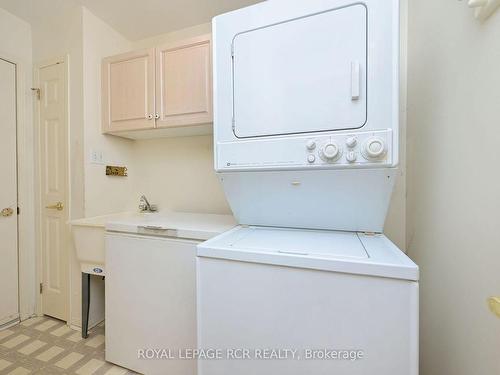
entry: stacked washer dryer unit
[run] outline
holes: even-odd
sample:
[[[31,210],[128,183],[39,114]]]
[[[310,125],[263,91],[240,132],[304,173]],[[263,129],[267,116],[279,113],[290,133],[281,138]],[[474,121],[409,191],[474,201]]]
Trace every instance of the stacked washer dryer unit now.
[[[198,346],[202,348],[234,348],[248,350],[250,359],[240,360],[230,357],[215,361],[199,360],[199,375],[268,374],[333,374],[416,375],[418,371],[418,267],[382,234],[383,227],[397,170],[399,141],[399,0],[272,0],[216,17],[213,22],[214,58],[214,115],[215,165],[232,210],[240,226],[198,246]],[[360,359],[352,360],[311,357],[315,349],[320,353],[348,350],[363,352]],[[259,355],[261,349],[297,349],[296,354],[285,359],[266,359]]]

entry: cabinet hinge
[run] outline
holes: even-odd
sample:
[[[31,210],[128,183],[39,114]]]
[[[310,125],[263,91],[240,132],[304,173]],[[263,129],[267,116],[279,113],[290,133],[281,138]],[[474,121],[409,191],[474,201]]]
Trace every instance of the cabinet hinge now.
[[[231,56],[234,60],[234,44],[231,44]]]
[[[17,207],[17,215],[20,215],[20,207]]]
[[[39,293],[42,294],[43,292],[43,283],[40,283],[39,286]]]
[[[235,119],[233,116],[232,121],[232,129],[234,133],[235,130]]]

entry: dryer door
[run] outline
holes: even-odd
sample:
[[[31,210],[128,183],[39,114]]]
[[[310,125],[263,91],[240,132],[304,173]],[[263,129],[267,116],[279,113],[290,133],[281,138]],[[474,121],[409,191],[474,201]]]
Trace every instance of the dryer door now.
[[[360,128],[366,123],[367,10],[364,5],[356,4],[239,33],[233,38],[233,129],[235,136],[241,138],[304,133]]]

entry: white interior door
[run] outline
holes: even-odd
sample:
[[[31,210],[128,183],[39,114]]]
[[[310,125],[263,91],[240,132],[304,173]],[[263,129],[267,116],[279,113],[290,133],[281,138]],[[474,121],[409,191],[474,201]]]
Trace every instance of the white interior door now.
[[[1,141],[0,154],[0,174],[2,182],[0,193],[0,311],[0,326],[18,319],[18,250],[17,243],[18,239],[17,222],[17,184],[16,135],[16,66],[10,62],[0,59],[0,137]]]
[[[68,165],[66,103],[65,63],[60,63],[39,68],[40,102],[39,141],[40,149],[41,205],[41,235],[42,257],[42,313],[67,321],[68,301],[68,246],[69,230],[67,222],[68,218],[67,203],[67,175]]]
[[[233,40],[233,88],[234,132],[237,137],[253,137],[359,128],[366,123],[367,15],[366,7],[360,4],[348,6],[236,34]]]

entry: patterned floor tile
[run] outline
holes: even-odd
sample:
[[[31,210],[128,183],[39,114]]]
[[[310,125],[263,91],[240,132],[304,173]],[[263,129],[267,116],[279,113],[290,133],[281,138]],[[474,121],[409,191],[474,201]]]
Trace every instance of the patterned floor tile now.
[[[64,352],[65,350],[64,348],[57,346],[53,346],[34,357],[38,360],[45,362],[47,362],[51,360],[55,357]]]
[[[18,367],[8,373],[8,375],[26,375],[31,373],[31,371],[23,367]]]
[[[54,364],[58,367],[64,369],[68,369],[79,361],[84,357],[84,355],[79,353],[73,352],[72,352]]]
[[[40,322],[44,320],[44,317],[33,317],[35,318],[28,319],[22,322],[21,325],[22,326],[28,327]]]
[[[105,372],[104,375],[123,375],[127,373],[127,370],[121,367],[120,367],[113,365],[110,369]]]
[[[64,336],[69,333],[74,333],[74,329],[73,331],[69,326],[65,325],[62,326],[52,331],[49,333],[55,336],[60,337]]]
[[[0,331],[0,341],[1,341],[7,337],[13,334],[15,332],[9,329],[4,329],[6,330]]]
[[[22,354],[29,355],[47,345],[47,343],[39,340],[35,340],[24,346],[17,350],[19,351],[18,352]]]
[[[12,362],[6,361],[8,360],[0,359],[0,371],[1,371],[12,365]]]
[[[5,347],[11,349],[17,346],[30,339],[30,337],[23,334],[19,334],[21,335],[15,335],[17,336],[11,338],[3,343],[1,345]]]
[[[58,321],[52,320],[47,320],[37,326],[34,328],[40,331],[46,331],[51,328],[57,325],[58,325]]]
[[[96,335],[96,336],[91,339],[87,340],[86,339],[85,345],[88,346],[95,348],[99,347],[99,346],[104,344],[105,340],[105,339],[104,335]]]
[[[76,371],[76,374],[81,375],[90,375],[94,374],[97,370],[105,364],[105,362],[99,360],[93,359],[90,360]]]
[[[90,331],[88,339],[81,339],[81,332],[72,330],[64,322],[48,317],[36,317],[24,321],[16,326],[0,331],[0,375],[12,374],[17,375],[33,374],[38,375],[131,375],[136,373],[105,361],[105,325],[101,323]]]

